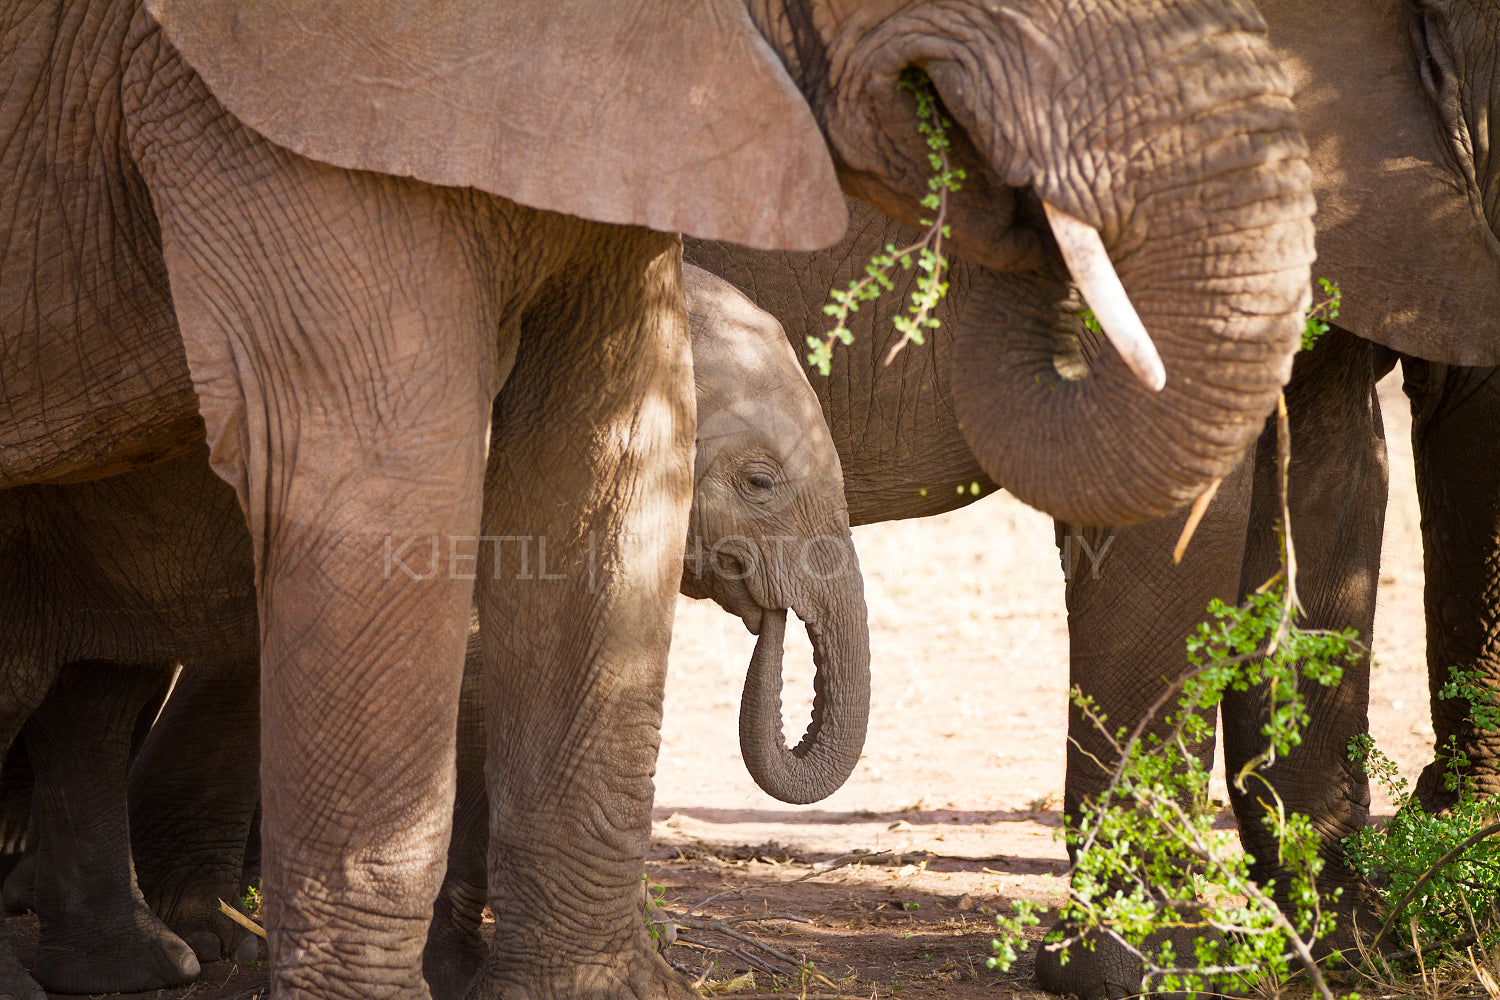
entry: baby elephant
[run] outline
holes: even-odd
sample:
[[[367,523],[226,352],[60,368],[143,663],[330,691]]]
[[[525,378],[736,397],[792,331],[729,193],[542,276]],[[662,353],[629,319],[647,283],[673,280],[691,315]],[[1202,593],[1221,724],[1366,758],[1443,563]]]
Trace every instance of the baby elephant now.
[[[234,495],[197,454],[118,477],[77,486],[15,489],[0,495],[0,537],[0,573],[36,590],[47,617],[27,622],[41,655],[12,661],[21,703],[0,706],[26,721],[23,744],[38,777],[33,812],[37,906],[43,935],[34,972],[52,991],[100,993],[177,986],[198,976],[200,962],[253,953],[253,940],[218,912],[218,901],[238,898],[244,849],[258,793],[258,638],[250,547]],[[849,532],[839,462],[815,397],[778,323],[718,278],[686,267],[699,421],[694,497],[682,584],[684,594],[715,599],[759,636],[747,676],[740,728],[746,766],[766,791],[791,802],[815,801],[839,787],[860,756],[868,713],[869,651],[862,581]],[[470,649],[459,748],[459,785],[450,871],[429,942],[427,969],[436,997],[459,996],[485,955],[476,932],[484,897],[488,811],[484,797],[481,655],[475,640]],[[808,733],[794,750],[785,748],[780,727],[781,645],[787,608],[805,621],[815,650],[817,705]],[[185,669],[129,769],[129,819],[126,823],[126,764],[143,704],[154,717],[163,680],[174,661]],[[28,998],[40,992],[12,957],[0,953],[0,992]],[[543,586],[540,564],[520,580],[496,585]]]

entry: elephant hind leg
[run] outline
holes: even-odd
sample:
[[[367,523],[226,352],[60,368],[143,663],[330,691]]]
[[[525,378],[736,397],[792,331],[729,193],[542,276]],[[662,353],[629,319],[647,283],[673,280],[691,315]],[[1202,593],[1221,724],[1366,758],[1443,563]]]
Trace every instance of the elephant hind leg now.
[[[480,931],[486,899],[489,804],[485,781],[485,736],[482,653],[478,635],[471,627],[460,699],[457,752],[457,779],[452,831],[444,880],[438,895],[423,954],[423,972],[434,1000],[461,1000],[483,965],[488,952]]]
[[[1248,460],[1223,481],[1178,566],[1171,555],[1187,519],[1187,509],[1162,519],[1118,530],[1087,530],[1059,523],[1056,530],[1065,574],[1070,646],[1070,684],[1089,696],[1110,730],[1133,730],[1168,685],[1188,668],[1185,639],[1204,618],[1210,600],[1232,601],[1237,589],[1250,499],[1251,467]],[[1064,965],[1056,952],[1040,951],[1035,965],[1038,984],[1048,992],[1092,998],[1135,995],[1142,989],[1142,964],[1112,940],[1101,939],[1090,949],[1074,947]],[[1116,762],[1108,734],[1075,705],[1070,705],[1064,809],[1075,823],[1082,807],[1103,793]],[[1206,769],[1213,763],[1212,737],[1192,749]],[[1160,734],[1167,729],[1159,717],[1153,729]]]
[[[36,899],[41,933],[35,971],[38,979],[53,991],[72,993],[128,992],[185,985],[200,975],[200,965],[190,948],[151,913],[136,885],[132,871],[125,795],[127,767],[133,732],[142,708],[170,675],[169,665],[135,667],[85,661],[63,667],[52,690],[25,726],[26,746],[37,776],[34,804],[37,839]]]
[[[1424,770],[1415,789],[1424,809],[1435,812],[1454,804],[1458,793],[1447,785],[1447,747],[1452,741],[1470,762],[1468,773],[1480,794],[1500,793],[1500,734],[1476,727],[1467,699],[1438,697],[1455,667],[1476,674],[1478,688],[1493,695],[1500,690],[1500,372],[1492,368],[1463,368],[1404,358],[1405,390],[1412,402],[1412,436],[1424,550],[1427,657],[1436,757]]]
[[[22,840],[15,839],[12,819],[24,808],[29,822],[31,803],[21,801],[30,797],[33,784],[30,754],[21,751],[18,736],[27,718],[42,704],[57,675],[57,662],[48,650],[47,629],[40,624],[47,620],[52,595],[44,583],[32,550],[22,536],[36,514],[29,501],[34,492],[25,489],[0,492],[0,746],[6,748],[4,785],[0,787],[7,800],[6,847],[14,852],[25,840],[30,850],[35,850],[35,830],[30,830]],[[25,1000],[46,1000],[41,987],[21,963],[8,941],[0,941],[0,995]],[[28,876],[24,870],[12,870],[6,879],[7,903],[10,890]],[[17,860],[34,872],[34,862],[30,857]]]
[[[628,270],[597,270],[586,282],[549,289],[529,316],[513,374],[499,397],[486,488],[485,536],[505,539],[504,562],[481,559],[480,616],[484,639],[490,814],[489,893],[497,924],[488,960],[468,997],[528,996],[693,998],[695,992],[651,947],[643,918],[641,886],[649,829],[667,653],[692,489],[694,392],[676,246],[653,233],[598,227],[592,234],[598,255],[631,262]],[[521,545],[529,545],[530,561],[523,569]]]

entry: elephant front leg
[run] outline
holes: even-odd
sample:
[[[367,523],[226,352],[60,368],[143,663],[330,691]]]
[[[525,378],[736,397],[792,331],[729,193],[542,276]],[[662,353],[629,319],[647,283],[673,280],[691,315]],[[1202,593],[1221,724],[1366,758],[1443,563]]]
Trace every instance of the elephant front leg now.
[[[650,947],[643,918],[641,877],[648,841],[667,651],[690,500],[694,401],[687,333],[680,307],[678,249],[655,234],[598,230],[601,254],[635,261],[630,282],[601,280],[553,290],[535,310],[510,380],[499,398],[486,492],[486,546],[480,550],[481,621],[485,647],[490,809],[489,902],[497,921],[489,959],[467,996],[474,997],[693,997],[692,989]]]
[[[1422,772],[1415,790],[1424,809],[1436,812],[1457,802],[1457,790],[1448,784],[1450,744],[1471,762],[1465,773],[1485,796],[1500,791],[1500,733],[1477,728],[1470,705],[1465,697],[1440,698],[1455,668],[1477,674],[1475,686],[1492,696],[1500,692],[1500,376],[1494,368],[1459,368],[1408,358],[1403,361],[1406,391],[1411,399],[1413,422],[1412,434],[1424,548],[1427,655],[1436,758]]]
[[[1304,611],[1297,624],[1308,629],[1353,629],[1366,649],[1371,641],[1388,484],[1384,437],[1375,385],[1393,357],[1387,352],[1336,327],[1322,338],[1312,352],[1299,355],[1286,394],[1291,436],[1291,463],[1288,475],[1290,529],[1297,560],[1296,590]],[[1346,657],[1341,683],[1330,688],[1305,680],[1299,685],[1311,720],[1298,746],[1258,772],[1287,811],[1308,815],[1318,836],[1323,867],[1319,888],[1343,887],[1342,910],[1362,923],[1369,918],[1367,886],[1345,861],[1342,841],[1366,825],[1370,796],[1364,768],[1349,759],[1349,741],[1368,730],[1369,659],[1363,651]],[[1274,420],[1257,445],[1254,495],[1241,589],[1243,595],[1261,586],[1281,569],[1280,508]],[[1289,878],[1278,862],[1279,845],[1264,821],[1270,796],[1265,785],[1251,778],[1240,792],[1231,780],[1229,789],[1253,876],[1262,883],[1272,878],[1284,890]],[[1222,707],[1226,773],[1233,776],[1267,748],[1262,728],[1268,709],[1263,690],[1226,693]],[[1333,944],[1350,943],[1350,920],[1342,920]]]
[[[1124,529],[1082,529],[1059,522],[1057,530],[1065,577],[1070,647],[1070,684],[1092,700],[1095,712],[1104,718],[1107,734],[1077,706],[1070,704],[1064,808],[1071,822],[1077,822],[1083,806],[1106,792],[1109,777],[1118,762],[1109,739],[1119,729],[1133,730],[1170,682],[1187,670],[1185,639],[1204,617],[1210,600],[1232,601],[1237,590],[1250,493],[1250,466],[1246,461],[1222,483],[1178,566],[1171,555],[1185,524],[1187,512]],[[1090,997],[1134,995],[1143,987],[1141,963],[1110,940],[1098,940],[1092,949],[1073,947],[1065,965],[1056,952],[1042,951],[1036,961],[1038,983],[1049,992]],[[1192,748],[1206,768],[1213,760],[1212,740]],[[1164,720],[1157,718],[1154,731],[1165,732]]]
[[[232,121],[191,76],[157,82],[185,92],[169,102],[183,117],[142,123],[134,140],[161,224],[175,307],[208,434],[213,468],[236,488],[254,546],[261,643],[261,752],[264,909],[275,995],[427,998],[420,954],[443,869],[452,808],[457,707],[473,583],[448,571],[448,541],[478,533],[490,404],[502,376],[499,296],[506,294],[495,199],[318,165],[270,146]]]
[[[472,521],[461,510],[422,495],[380,495],[368,507],[343,497],[355,525],[335,516],[325,530],[289,539],[262,587],[262,719],[263,885],[274,989],[282,996],[360,995],[426,998],[419,957],[443,869],[452,811],[456,716],[465,627],[471,590],[425,562],[430,540],[473,534],[477,526],[477,488]],[[423,556],[386,567],[385,552],[418,538]],[[318,552],[309,558],[286,558],[294,552]]]

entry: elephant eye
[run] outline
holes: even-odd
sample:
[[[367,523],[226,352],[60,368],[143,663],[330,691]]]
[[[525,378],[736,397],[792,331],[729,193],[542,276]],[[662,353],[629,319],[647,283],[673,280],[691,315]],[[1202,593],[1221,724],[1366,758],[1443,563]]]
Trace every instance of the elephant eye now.
[[[756,490],[767,491],[771,490],[774,485],[774,478],[765,472],[753,472],[748,475],[746,480],[749,486]]]

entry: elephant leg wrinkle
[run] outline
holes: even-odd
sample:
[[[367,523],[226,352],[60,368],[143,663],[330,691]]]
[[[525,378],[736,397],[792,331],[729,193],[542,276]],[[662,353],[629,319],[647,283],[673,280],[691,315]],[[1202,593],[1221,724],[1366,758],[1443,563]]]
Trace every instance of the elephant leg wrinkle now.
[[[1500,793],[1500,734],[1478,729],[1466,698],[1439,698],[1455,667],[1473,673],[1477,687],[1492,694],[1500,690],[1500,370],[1463,368],[1404,358],[1404,387],[1412,408],[1412,438],[1423,539],[1428,673],[1436,757],[1422,772],[1415,790],[1424,808],[1436,812],[1456,802],[1457,793],[1446,785],[1448,745],[1453,742],[1471,763],[1467,772],[1480,795]]]
[[[489,905],[497,920],[489,957],[467,996],[692,996],[691,988],[650,948],[641,912],[640,879],[647,847],[667,650],[692,487],[693,385],[688,330],[675,293],[680,287],[680,251],[675,241],[640,231],[597,231],[616,258],[633,262],[628,278],[600,274],[543,297],[536,308],[548,325],[524,333],[513,372],[495,407],[484,534],[545,536],[555,571],[545,582],[484,573],[477,584],[484,651],[490,805]],[[538,422],[535,412],[567,415]],[[637,359],[627,367],[613,363],[616,356]],[[566,378],[543,378],[563,366]]]

